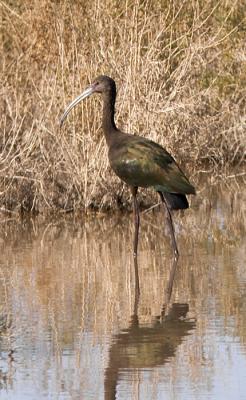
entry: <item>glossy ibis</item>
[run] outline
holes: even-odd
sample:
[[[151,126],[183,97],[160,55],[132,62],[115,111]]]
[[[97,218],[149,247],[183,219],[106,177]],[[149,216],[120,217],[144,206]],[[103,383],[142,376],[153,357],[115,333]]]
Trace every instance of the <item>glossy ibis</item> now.
[[[115,111],[116,89],[116,85],[113,79],[107,76],[103,75],[97,78],[91,85],[70,104],[66,109],[60,120],[61,127],[69,112],[82,100],[94,93],[101,93],[103,100],[103,109],[102,126],[108,148],[108,155],[110,164],[113,170],[119,178],[130,186],[133,197],[135,227],[134,246],[134,258],[137,254],[139,225],[139,210],[137,200],[137,195],[138,187],[152,187],[160,196],[162,205],[166,214],[171,236],[173,250],[176,261],[178,257],[178,250],[175,237],[172,219],[171,210],[176,209],[185,209],[189,207],[186,194],[195,194],[195,189],[183,173],[171,155],[160,145],[150,140],[143,137],[122,132],[116,127],[114,119]]]

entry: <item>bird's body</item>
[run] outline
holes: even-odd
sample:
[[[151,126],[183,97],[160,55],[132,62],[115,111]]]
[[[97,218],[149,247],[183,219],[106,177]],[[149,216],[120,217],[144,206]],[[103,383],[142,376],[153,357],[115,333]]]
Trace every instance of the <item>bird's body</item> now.
[[[130,186],[134,200],[135,229],[134,250],[135,257],[137,253],[139,222],[139,212],[136,198],[138,187],[146,188],[151,187],[159,193],[163,206],[167,212],[167,218],[171,233],[172,243],[176,258],[178,255],[178,251],[174,234],[174,231],[170,209],[182,209],[190,207],[186,198],[186,194],[195,194],[195,189],[190,183],[173,158],[162,146],[144,137],[125,133],[117,128],[114,121],[116,92],[115,82],[112,78],[105,76],[99,76],[90,86],[67,107],[61,119],[61,125],[72,108],[83,99],[93,93],[101,93],[103,100],[103,109],[102,126],[108,147],[108,154],[110,165],[117,176],[123,181]]]
[[[171,155],[160,145],[150,140],[139,136],[126,134],[121,132],[116,134],[117,138],[109,147],[108,155],[110,164],[117,176],[130,186],[147,188],[152,186],[155,191],[165,194],[175,194],[176,199],[178,194],[182,200],[184,194],[194,194],[195,190],[183,173]],[[186,208],[181,203],[179,208]]]

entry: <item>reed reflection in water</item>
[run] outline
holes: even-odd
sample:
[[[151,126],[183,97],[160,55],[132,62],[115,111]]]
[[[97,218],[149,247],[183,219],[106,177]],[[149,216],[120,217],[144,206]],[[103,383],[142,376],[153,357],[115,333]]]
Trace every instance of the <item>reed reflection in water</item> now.
[[[162,314],[165,290],[172,265],[172,254],[168,235],[163,237],[163,223],[158,212],[142,214],[138,259],[141,294],[140,298],[135,297],[132,246],[133,229],[131,219],[121,215],[93,215],[86,219],[74,219],[70,216],[47,222],[41,218],[18,221],[7,221],[1,223],[0,258],[0,399],[7,399],[142,399],[214,399],[245,398],[246,358],[246,319],[245,300],[246,296],[245,193],[239,190],[215,192],[210,188],[201,198],[197,197],[188,213],[175,219],[177,236],[181,255],[177,268],[170,307],[166,316]]]

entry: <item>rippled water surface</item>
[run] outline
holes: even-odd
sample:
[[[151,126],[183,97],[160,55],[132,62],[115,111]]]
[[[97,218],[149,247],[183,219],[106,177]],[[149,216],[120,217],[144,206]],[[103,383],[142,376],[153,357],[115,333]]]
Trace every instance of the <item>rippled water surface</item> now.
[[[140,242],[138,263],[141,294],[139,299],[135,296],[132,251],[133,228],[131,215],[94,215],[73,219],[72,215],[57,219],[7,219],[2,215],[0,233],[0,400],[45,399],[138,399],[142,400],[171,399],[246,399],[246,274],[245,191],[240,183],[233,188],[205,189],[192,200],[191,208],[183,215],[175,215],[175,227],[181,256],[178,263],[169,309],[164,307],[164,294],[172,264],[172,253],[162,214],[158,209],[142,213]]]

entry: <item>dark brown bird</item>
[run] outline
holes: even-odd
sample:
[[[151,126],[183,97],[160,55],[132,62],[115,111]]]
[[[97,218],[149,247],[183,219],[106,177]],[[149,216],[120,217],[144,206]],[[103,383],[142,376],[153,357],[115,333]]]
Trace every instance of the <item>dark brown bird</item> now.
[[[137,256],[139,224],[139,210],[136,196],[137,196],[138,187],[152,187],[157,191],[160,196],[163,207],[166,211],[168,224],[170,229],[172,243],[175,259],[178,259],[178,250],[175,237],[171,213],[171,210],[178,209],[185,209],[189,207],[186,194],[195,194],[195,189],[183,173],[173,158],[163,147],[156,143],[143,137],[122,132],[116,127],[114,119],[115,112],[116,86],[114,80],[108,76],[102,75],[97,78],[90,86],[69,105],[66,109],[60,120],[61,127],[69,112],[82,100],[94,93],[100,93],[103,98],[103,109],[102,126],[108,148],[108,155],[110,164],[113,170],[119,178],[130,186],[133,197],[135,225],[134,248],[134,256]]]

